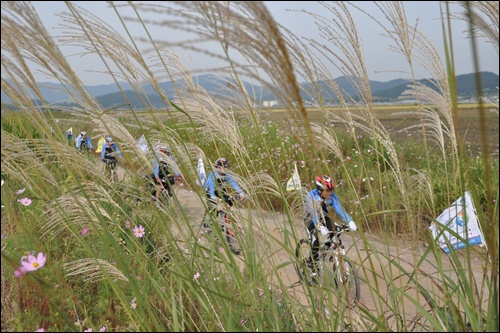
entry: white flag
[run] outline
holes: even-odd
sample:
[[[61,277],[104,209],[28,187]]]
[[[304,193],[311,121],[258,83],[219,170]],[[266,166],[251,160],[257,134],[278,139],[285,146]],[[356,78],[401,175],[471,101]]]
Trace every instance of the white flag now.
[[[203,160],[201,157],[199,157],[198,162],[197,169],[198,175],[198,179],[196,182],[197,185],[199,185],[203,186],[206,178],[206,175]]]
[[[136,143],[139,149],[140,149],[144,152],[147,152],[149,149],[144,135],[143,133],[139,139],[138,139]]]
[[[470,193],[468,191],[456,201],[439,216],[436,223],[432,222],[429,228],[438,245],[448,254],[450,250],[446,241],[447,239],[451,245],[453,250],[461,249],[465,247],[483,243],[484,237],[480,228],[476,212]],[[452,231],[458,235],[457,237],[449,232]],[[445,226],[448,230],[442,230]]]
[[[301,188],[301,184],[297,168],[296,164],[295,162],[294,168],[294,172],[292,176],[288,181],[287,183],[286,190],[287,192],[295,190],[300,190]]]

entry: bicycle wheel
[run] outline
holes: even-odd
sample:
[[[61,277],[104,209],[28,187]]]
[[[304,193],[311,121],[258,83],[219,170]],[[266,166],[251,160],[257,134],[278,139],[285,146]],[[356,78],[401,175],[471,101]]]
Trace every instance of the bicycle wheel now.
[[[312,285],[316,284],[315,278],[313,275],[311,251],[311,244],[309,239],[304,238],[299,241],[296,248],[295,254],[297,259],[294,263],[295,268],[298,275],[300,279],[307,284]]]
[[[336,289],[340,292],[345,294],[348,301],[350,302],[359,301],[360,299],[360,281],[357,275],[357,271],[353,264],[348,260],[343,258],[339,260],[340,264],[341,265],[337,265],[336,260],[333,260],[332,281]]]
[[[117,168],[116,161],[113,161],[110,166],[110,177],[111,182],[117,182],[118,180]]]
[[[234,219],[232,220],[224,213],[222,217],[223,221],[221,224],[223,234],[226,236],[226,240],[228,244],[228,245],[232,252],[238,255],[241,253],[239,242],[234,232],[235,227],[237,222]]]

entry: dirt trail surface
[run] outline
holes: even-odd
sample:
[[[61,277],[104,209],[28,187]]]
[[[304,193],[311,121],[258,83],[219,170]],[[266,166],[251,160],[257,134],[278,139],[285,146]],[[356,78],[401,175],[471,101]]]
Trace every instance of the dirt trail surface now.
[[[361,281],[361,293],[360,306],[377,314],[384,313],[387,318],[394,318],[393,312],[387,310],[387,306],[383,301],[391,302],[389,284],[392,279],[395,286],[403,288],[404,292],[399,294],[398,314],[404,316],[409,322],[417,316],[418,312],[409,298],[415,299],[427,309],[431,309],[424,298],[416,290],[414,282],[408,283],[408,277],[402,273],[402,269],[412,273],[425,250],[424,246],[413,251],[409,246],[411,244],[400,244],[395,241],[385,244],[372,235],[357,231],[343,234],[342,240],[345,246],[347,255],[354,263]],[[263,266],[269,269],[271,282],[277,282],[279,278],[287,288],[287,292],[293,295],[303,304],[308,305],[309,300],[308,291],[301,283],[293,265],[295,245],[298,241],[293,239],[289,228],[285,227],[288,223],[285,215],[280,213],[254,210],[251,204],[240,205],[236,204],[233,211],[240,216],[240,222],[246,232],[252,232],[256,242],[254,249],[259,252],[256,256],[261,259]],[[426,260],[419,264],[416,279],[437,302],[443,298],[438,286],[442,285],[444,279],[451,279],[457,282],[457,274],[447,255],[443,253],[441,257],[442,262],[440,271],[436,258],[430,255],[426,255]],[[176,185],[174,191],[178,202],[177,209],[182,209],[191,220],[201,222],[204,211],[204,206],[197,194],[187,188]],[[476,282],[479,286],[484,279],[483,270],[484,260],[480,259],[479,255],[475,254],[478,260],[472,260],[472,269]],[[244,255],[238,255],[237,260],[242,270],[245,266]],[[249,231],[248,218],[248,214],[252,215],[253,229]],[[288,251],[281,244],[287,244],[285,235],[289,237],[288,244],[294,244],[289,246]],[[467,270],[466,261],[464,257],[461,263]],[[303,234],[296,236],[301,238],[306,237],[305,228]],[[370,328],[358,326],[358,330],[365,330]],[[317,290],[321,292],[320,288],[312,288]],[[396,264],[391,263],[392,259]]]

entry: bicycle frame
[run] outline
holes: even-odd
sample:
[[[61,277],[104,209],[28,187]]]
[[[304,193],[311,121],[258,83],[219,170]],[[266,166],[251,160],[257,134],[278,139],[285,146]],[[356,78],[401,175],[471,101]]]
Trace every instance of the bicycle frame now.
[[[239,243],[234,233],[234,228],[238,227],[238,223],[232,214],[229,213],[231,207],[222,201],[219,201],[209,204],[202,220],[202,224],[206,229],[211,228],[212,222],[207,223],[205,219],[213,217],[216,221],[221,229],[222,234],[226,236],[226,240],[232,252],[236,254],[240,254],[240,248]]]
[[[104,163],[105,163],[105,173],[107,173],[111,182],[114,182],[118,180],[117,169],[117,162],[116,160],[112,160],[106,159]]]
[[[348,299],[356,301],[360,299],[360,282],[355,268],[351,262],[345,257],[346,251],[339,236],[346,230],[343,228],[335,225],[335,231],[323,234],[317,230],[309,235],[309,237],[300,240],[297,245],[296,254],[298,262],[294,265],[301,280],[311,285],[317,285],[318,279],[338,290],[345,290]],[[319,244],[317,264],[312,262],[312,245],[315,241],[318,237]],[[307,244],[307,247],[302,246]]]

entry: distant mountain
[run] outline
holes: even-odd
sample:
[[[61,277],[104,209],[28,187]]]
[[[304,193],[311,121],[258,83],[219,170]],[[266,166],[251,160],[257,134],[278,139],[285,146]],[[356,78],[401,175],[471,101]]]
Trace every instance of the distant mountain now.
[[[374,101],[387,102],[397,101],[410,84],[408,80],[396,79],[386,82],[370,81]],[[142,86],[143,92],[139,95],[134,92],[130,84],[122,82],[119,87],[125,92],[126,96],[132,107],[137,108],[144,108],[143,99],[153,108],[164,108],[164,103],[149,83]],[[105,85],[87,86],[86,89],[95,96],[104,108],[110,108],[124,106],[128,103],[114,83]],[[230,98],[232,86],[236,87],[234,80],[224,79],[214,75],[208,74],[193,77],[194,83],[211,94]],[[47,83],[39,83],[40,90],[46,100],[50,103],[55,103],[67,106],[71,106],[68,93],[61,84]],[[311,97],[306,92],[320,90],[324,101],[335,103],[337,98],[327,81],[319,81],[314,83],[301,83],[301,92],[304,100],[311,101]],[[460,98],[474,98],[476,94],[475,73],[456,76],[458,94]],[[498,96],[499,75],[489,72],[480,72],[483,95],[491,95]],[[270,101],[276,99],[270,91],[259,86],[244,81],[244,85],[250,96],[255,96],[256,102]],[[348,77],[343,76],[335,79],[343,94],[351,96],[357,100],[358,91],[352,85]],[[174,84],[170,81],[160,83],[161,88],[169,99],[173,99],[176,94]],[[2,90],[1,95],[2,103],[12,103]],[[418,81],[433,88],[432,80],[423,79]],[[186,83],[182,79],[175,81],[176,87],[185,87]],[[31,95],[38,99],[34,94]]]

